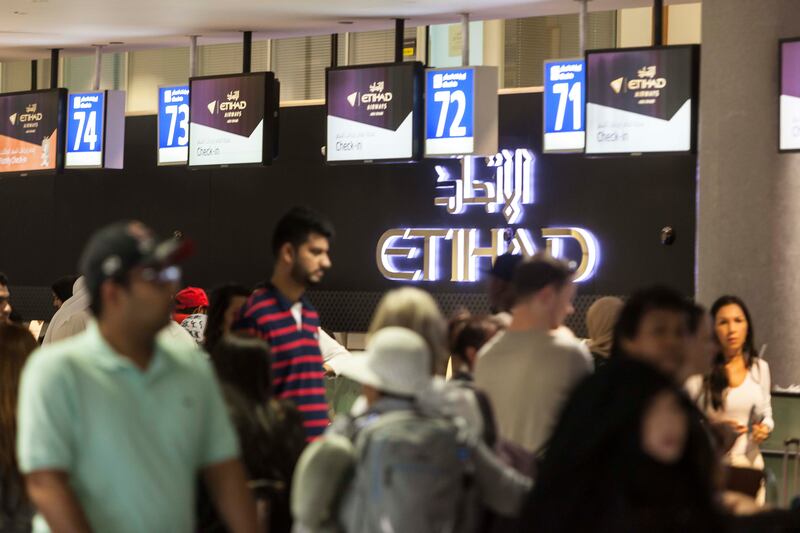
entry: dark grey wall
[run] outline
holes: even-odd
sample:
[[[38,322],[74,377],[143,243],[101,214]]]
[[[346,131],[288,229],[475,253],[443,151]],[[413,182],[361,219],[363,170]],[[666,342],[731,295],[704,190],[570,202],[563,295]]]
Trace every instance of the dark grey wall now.
[[[796,0],[704,0],[702,8],[703,36],[701,67],[700,160],[697,294],[700,301],[710,305],[720,294],[737,293],[750,305],[756,327],[756,343],[768,343],[766,360],[771,364],[773,382],[783,385],[800,382],[800,331],[796,324],[800,311],[800,277],[797,273],[800,243],[800,154],[778,154],[778,108],[779,96],[778,38],[800,36],[800,7]]]

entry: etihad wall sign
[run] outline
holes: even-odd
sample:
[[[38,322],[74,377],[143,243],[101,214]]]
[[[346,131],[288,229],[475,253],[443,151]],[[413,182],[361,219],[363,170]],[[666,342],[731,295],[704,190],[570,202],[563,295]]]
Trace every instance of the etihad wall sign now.
[[[461,161],[461,174],[453,177],[445,166],[435,166],[438,188],[449,194],[434,199],[434,204],[444,209],[452,216],[462,215],[470,209],[482,209],[488,214],[501,213],[508,225],[484,231],[474,228],[452,227],[395,228],[385,231],[378,241],[376,249],[376,261],[378,269],[385,278],[396,281],[432,282],[449,280],[453,282],[477,282],[482,267],[488,268],[498,256],[509,252],[529,257],[539,251],[535,243],[540,237],[544,242],[544,250],[552,256],[572,262],[576,265],[575,281],[584,282],[594,277],[600,261],[600,251],[597,240],[590,230],[573,226],[544,227],[537,231],[521,226],[526,211],[534,202],[534,153],[528,149],[505,150],[486,158],[465,157]],[[446,247],[450,249],[451,262],[448,269],[443,260]]]

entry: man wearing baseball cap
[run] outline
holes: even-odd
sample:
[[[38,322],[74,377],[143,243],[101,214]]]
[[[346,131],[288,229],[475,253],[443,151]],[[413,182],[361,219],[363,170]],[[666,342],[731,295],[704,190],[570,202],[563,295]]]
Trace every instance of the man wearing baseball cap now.
[[[201,474],[231,532],[256,532],[256,512],[238,456],[238,445],[210,365],[199,351],[157,335],[169,322],[173,295],[181,278],[178,263],[190,252],[186,243],[174,240],[158,242],[150,229],[138,222],[120,222],[101,229],[90,240],[81,258],[81,268],[91,300],[94,319],[83,333],[38,350],[29,360],[23,372],[20,390],[17,454],[30,499],[40,512],[33,522],[33,532],[66,531],[94,532],[193,531],[194,523],[196,478]]]

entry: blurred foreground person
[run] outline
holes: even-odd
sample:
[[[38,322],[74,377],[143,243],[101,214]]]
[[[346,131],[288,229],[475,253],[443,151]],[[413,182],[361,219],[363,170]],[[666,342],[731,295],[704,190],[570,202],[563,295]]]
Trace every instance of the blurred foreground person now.
[[[589,308],[586,317],[586,322],[589,338],[587,345],[593,358],[596,369],[604,365],[610,356],[613,339],[613,330],[620,312],[624,304],[622,300],[616,297],[605,297],[597,299]]]
[[[169,322],[173,296],[181,279],[178,263],[186,254],[183,244],[174,240],[157,242],[152,232],[140,222],[120,222],[101,229],[90,240],[80,261],[95,318],[83,333],[35,352],[26,365],[20,386],[18,456],[30,499],[39,511],[34,521],[34,532],[190,532],[194,527],[196,478],[201,475],[231,532],[256,532],[256,508],[247,488],[236,439],[209,362],[198,349],[162,338],[158,334]]]
[[[575,385],[591,372],[590,355],[585,347],[567,335],[555,335],[550,332],[562,326],[566,317],[573,311],[572,300],[576,291],[572,273],[565,263],[540,253],[516,266],[514,277],[515,303],[512,309],[512,322],[509,328],[493,337],[479,353],[475,374],[476,386],[486,392],[495,410],[500,436],[533,453],[538,453],[548,440],[558,414]]]
[[[288,533],[291,529],[289,498],[294,467],[306,444],[302,416],[290,402],[273,398],[268,345],[258,339],[227,336],[219,340],[211,354],[211,359],[222,389],[223,396],[241,444],[241,454],[251,489],[257,498],[261,530],[273,533]],[[208,491],[202,490],[199,507],[198,532],[206,533],[221,532],[225,529],[208,496]]]
[[[0,530],[4,533],[28,533],[31,529],[31,523],[34,513],[34,509],[26,494],[23,479],[20,473],[16,457],[15,448],[17,433],[17,400],[20,378],[23,367],[28,357],[37,347],[36,341],[29,331],[22,326],[2,323],[0,327]]]
[[[470,533],[476,531],[481,504],[500,514],[515,516],[530,485],[530,480],[501,463],[481,440],[471,440],[460,419],[448,417],[426,409],[419,399],[431,385],[432,354],[426,340],[406,328],[388,327],[375,333],[369,338],[366,355],[353,357],[342,370],[343,375],[362,384],[368,408],[362,416],[338,420],[323,438],[310,446],[303,455],[298,466],[292,498],[293,515],[306,531],[333,531],[339,528],[350,533],[370,533],[384,531],[424,533]]]
[[[545,458],[540,467],[525,517],[526,531],[541,533],[563,532],[632,533],[700,533],[725,531],[724,522],[716,505],[709,463],[692,452],[698,448],[693,442],[706,437],[691,428],[692,405],[667,377],[648,365],[631,359],[612,361],[580,385],[565,407],[551,438]]]
[[[0,323],[7,323],[11,322],[12,307],[10,301],[9,281],[6,275],[0,272]]]
[[[207,352],[211,353],[217,342],[230,332],[238,314],[246,302],[252,291],[241,285],[233,283],[229,283],[216,288],[211,291],[209,299],[208,319],[204,333],[204,346]]]

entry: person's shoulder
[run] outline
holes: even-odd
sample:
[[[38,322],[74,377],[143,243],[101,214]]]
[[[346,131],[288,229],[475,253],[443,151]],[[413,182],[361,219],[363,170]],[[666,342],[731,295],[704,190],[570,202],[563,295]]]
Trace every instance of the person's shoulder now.
[[[160,334],[157,338],[157,346],[171,361],[189,371],[197,373],[204,376],[209,376],[213,374],[210,362],[207,354],[197,346],[193,339],[189,344],[184,339]]]
[[[23,375],[29,378],[33,376],[52,378],[64,377],[77,367],[81,366],[83,360],[90,355],[91,348],[87,336],[87,331],[69,338],[43,346],[34,351],[26,362]]]
[[[487,356],[491,358],[497,353],[503,351],[503,346],[507,339],[507,334],[505,331],[501,331],[496,334],[488,341],[484,345],[478,352],[477,357],[477,361],[480,362],[484,360]]]
[[[764,359],[760,357],[759,357],[755,359],[756,365],[758,366],[759,370],[769,372],[770,368],[768,362]]]

